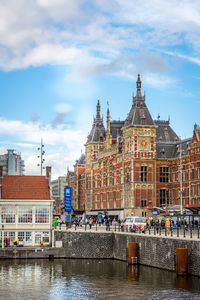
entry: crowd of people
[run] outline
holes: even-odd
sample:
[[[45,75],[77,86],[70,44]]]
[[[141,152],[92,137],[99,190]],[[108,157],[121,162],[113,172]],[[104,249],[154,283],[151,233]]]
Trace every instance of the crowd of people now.
[[[158,232],[159,228],[163,229],[166,228],[168,232],[173,228],[183,228],[186,230],[197,228],[199,226],[200,228],[200,221],[196,220],[193,220],[189,222],[187,219],[182,219],[180,220],[168,217],[164,217],[154,218],[150,217],[152,218],[146,218],[146,228],[147,230],[153,228],[155,228]],[[88,225],[90,229],[96,224],[101,225],[109,226],[114,225],[122,227],[125,226],[125,220],[120,220],[118,217],[114,216],[104,216],[102,214],[100,219],[99,216],[73,216],[71,220],[71,224],[73,224],[77,227],[87,226]]]

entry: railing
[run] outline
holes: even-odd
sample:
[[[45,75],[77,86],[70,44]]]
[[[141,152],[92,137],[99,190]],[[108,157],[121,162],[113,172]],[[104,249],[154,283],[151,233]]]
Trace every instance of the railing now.
[[[103,231],[110,232],[115,232],[128,233],[135,234],[148,235],[166,237],[170,238],[174,237],[184,239],[188,238],[191,239],[200,239],[200,227],[199,225],[192,227],[184,227],[186,226],[174,227],[167,228],[164,226],[150,226],[145,229],[133,229],[132,227],[126,226],[120,226],[122,225],[116,223],[112,224],[100,224],[96,223],[91,225],[89,224],[78,225],[76,224],[64,224],[60,225],[55,228],[59,230],[80,231],[84,232],[82,231],[92,232],[96,231],[103,232]]]

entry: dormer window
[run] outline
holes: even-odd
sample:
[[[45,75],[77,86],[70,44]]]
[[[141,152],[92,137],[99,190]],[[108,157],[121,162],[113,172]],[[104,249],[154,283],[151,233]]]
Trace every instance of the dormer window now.
[[[165,155],[165,150],[166,149],[162,148],[161,153],[161,155]]]
[[[103,141],[103,136],[100,136],[100,141]]]
[[[163,140],[161,135],[159,138],[159,141],[162,141]]]
[[[141,120],[141,124],[144,125],[146,124],[146,119],[145,115],[142,115]]]

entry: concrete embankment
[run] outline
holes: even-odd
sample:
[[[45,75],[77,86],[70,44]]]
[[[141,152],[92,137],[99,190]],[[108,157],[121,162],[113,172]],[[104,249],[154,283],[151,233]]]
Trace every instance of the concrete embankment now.
[[[200,242],[197,240],[193,240],[185,239],[183,240],[169,237],[167,238],[143,235],[142,234],[116,233],[72,232],[56,231],[56,240],[62,240],[65,251],[65,256],[69,258],[96,258],[101,259],[112,258],[127,261],[127,249],[128,243],[138,243],[138,263],[144,265],[160,268],[173,271],[176,271],[176,248],[188,248],[188,273],[193,275],[200,276]]]

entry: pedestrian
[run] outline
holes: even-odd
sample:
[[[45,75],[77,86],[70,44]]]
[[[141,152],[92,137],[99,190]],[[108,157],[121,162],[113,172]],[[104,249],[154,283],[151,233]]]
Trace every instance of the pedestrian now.
[[[171,224],[169,219],[167,219],[165,223],[166,231],[167,229],[167,231],[168,236],[170,232],[170,228]]]
[[[93,220],[91,217],[89,220],[89,227],[91,230],[92,226]]]

